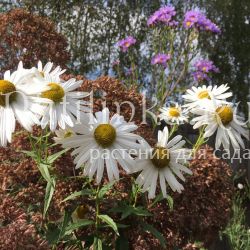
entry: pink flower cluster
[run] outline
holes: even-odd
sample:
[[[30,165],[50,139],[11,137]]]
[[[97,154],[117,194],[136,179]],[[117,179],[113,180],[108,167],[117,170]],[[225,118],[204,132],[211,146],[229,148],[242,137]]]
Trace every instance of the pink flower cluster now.
[[[197,10],[193,10],[186,12],[184,22],[184,24],[183,24],[186,29],[195,28],[199,30],[209,31],[213,33],[221,33],[221,32],[220,28],[204,15],[204,14]]]
[[[148,27],[149,26],[153,26],[159,24],[161,24],[169,26],[175,26],[179,23],[175,21],[174,22],[173,18],[176,14],[175,8],[172,6],[166,6],[162,7],[158,10],[152,15],[149,18],[147,22]]]
[[[210,77],[211,73],[219,73],[219,69],[215,66],[213,62],[209,60],[205,60],[203,59],[198,61],[197,61],[194,66],[195,68],[195,73],[194,71],[193,75],[195,79],[195,80],[199,82],[205,80],[210,80]]]

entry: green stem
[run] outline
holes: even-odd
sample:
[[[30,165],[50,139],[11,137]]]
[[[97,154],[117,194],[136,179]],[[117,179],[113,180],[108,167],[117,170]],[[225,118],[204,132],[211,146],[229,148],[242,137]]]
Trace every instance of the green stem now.
[[[195,154],[200,147],[201,146],[203,145],[204,141],[204,134],[206,126],[204,126],[200,129],[200,133],[198,138],[193,148],[193,154]]]
[[[96,208],[95,221],[96,234],[98,237],[99,223],[100,225],[99,216],[100,210],[100,206],[99,193],[100,187],[98,184],[98,187],[96,191],[96,195],[95,204]]]
[[[169,135],[169,139],[178,129],[178,125],[176,124],[174,124],[171,129]]]
[[[48,131],[48,127],[46,126],[45,132],[46,136],[45,141],[45,150],[44,148],[45,154],[45,161],[47,164],[48,152],[48,140],[49,136]]]

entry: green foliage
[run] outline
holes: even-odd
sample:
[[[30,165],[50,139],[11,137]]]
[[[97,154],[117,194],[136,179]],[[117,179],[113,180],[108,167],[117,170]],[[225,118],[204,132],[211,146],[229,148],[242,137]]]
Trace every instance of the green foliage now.
[[[113,182],[110,182],[105,185],[99,190],[97,198],[99,199],[103,199],[104,197],[107,193],[113,186],[115,183],[115,181],[111,181]]]
[[[142,228],[145,232],[149,232],[156,237],[159,241],[162,247],[165,248],[166,246],[166,241],[162,234],[154,227],[152,225],[145,223],[141,223]]]
[[[173,198],[169,195],[168,194],[166,198],[163,197],[162,193],[161,193],[157,195],[153,202],[149,207],[153,207],[159,202],[165,199],[166,199],[169,207],[171,211],[173,210],[174,202]]]
[[[241,250],[245,250],[249,248],[250,244],[250,231],[249,227],[246,226],[246,222],[245,211],[243,203],[245,198],[247,198],[246,194],[243,197],[241,193],[237,193],[234,198],[232,208],[233,216],[225,230],[223,231],[222,235],[225,235],[229,242],[233,250],[234,249]]]
[[[55,189],[56,182],[54,178],[53,179],[52,177],[50,182],[47,182],[46,191],[45,191],[44,208],[43,215],[45,218],[45,216],[47,212],[53,196]]]
[[[117,213],[121,213],[121,221],[129,216],[133,215],[140,216],[152,216],[152,214],[147,210],[144,207],[140,206],[136,207],[129,205],[124,202],[122,202],[116,207],[111,209],[110,211],[113,212]]]
[[[99,220],[100,219],[113,229],[116,234],[119,235],[118,229],[117,225],[111,217],[107,215],[98,215]]]
[[[76,192],[73,193],[64,199],[62,202],[65,202],[76,198],[80,196],[93,195],[93,191],[89,189],[86,189]]]
[[[115,248],[115,250],[129,250],[129,243],[127,239],[121,235],[121,236],[117,238]]]

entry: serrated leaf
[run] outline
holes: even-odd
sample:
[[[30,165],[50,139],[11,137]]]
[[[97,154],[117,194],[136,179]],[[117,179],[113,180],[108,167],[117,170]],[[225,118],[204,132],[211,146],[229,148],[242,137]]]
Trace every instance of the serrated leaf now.
[[[68,234],[75,230],[80,228],[83,227],[90,225],[93,225],[94,223],[94,221],[85,219],[82,219],[82,220],[76,223],[72,223],[71,225],[67,226],[65,230],[65,234]]]
[[[166,241],[162,234],[154,227],[152,225],[145,223],[140,224],[142,225],[142,229],[146,232],[149,232],[156,237],[159,241],[162,247],[165,248],[166,246]]]
[[[101,199],[102,199],[107,192],[112,188],[116,181],[111,181],[113,182],[110,182],[102,187],[99,192],[98,194],[98,198]]]
[[[45,195],[44,207],[43,216],[45,217],[46,214],[51,202],[55,188],[56,183],[54,178],[50,180],[52,181],[51,182],[47,182],[46,190]]]
[[[116,224],[112,218],[110,216],[106,215],[98,215],[98,219],[99,218],[103,221],[113,229],[117,235],[119,235],[118,228]]]
[[[75,198],[81,196],[94,194],[93,193],[90,189],[85,189],[77,192],[75,192],[73,193],[64,199],[62,202],[67,202],[65,201],[71,200]]]
[[[70,149],[65,149],[61,151],[47,157],[47,162],[48,164],[52,164],[56,160],[62,155]]]

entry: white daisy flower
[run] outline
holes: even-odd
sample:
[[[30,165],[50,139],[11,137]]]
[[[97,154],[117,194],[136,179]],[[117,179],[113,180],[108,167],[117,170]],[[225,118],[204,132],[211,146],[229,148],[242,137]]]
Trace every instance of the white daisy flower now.
[[[178,124],[178,125],[188,121],[188,118],[182,109],[182,107],[177,104],[179,103],[176,103],[175,106],[168,107],[164,107],[160,108],[161,115],[160,113],[159,117],[160,119],[165,121],[167,123],[174,124]]]
[[[151,148],[145,141],[141,141],[143,148],[144,146],[145,151],[142,155],[141,159],[137,160],[136,168],[135,172],[142,171],[136,180],[137,184],[142,188],[142,192],[148,191],[150,193],[148,195],[149,199],[154,199],[157,185],[158,176],[159,178],[160,186],[163,196],[167,198],[166,185],[166,181],[171,189],[180,193],[184,188],[178,181],[174,175],[178,176],[181,180],[185,181],[185,179],[182,172],[192,174],[192,171],[185,166],[184,165],[191,156],[191,150],[182,148],[185,142],[180,135],[179,135],[168,141],[169,137],[169,132],[166,126],[163,131],[158,131],[158,142],[154,148]]]
[[[55,131],[56,137],[53,138],[56,143],[60,143],[63,139],[71,137],[73,135],[75,135],[75,133],[72,128],[71,128],[67,126],[66,127],[65,129],[60,129]]]
[[[37,67],[38,70],[40,74],[43,78],[47,78],[49,76],[54,77],[58,77],[63,74],[66,70],[62,70],[60,66],[58,66],[53,70],[52,71],[53,65],[53,63],[51,62],[47,62],[43,68],[43,66],[41,61],[39,61]]]
[[[240,149],[240,145],[243,149],[245,146],[243,141],[242,136],[248,139],[249,137],[246,124],[243,124],[243,118],[236,114],[236,109],[230,104],[226,104],[212,105],[212,104],[206,108],[208,109],[195,109],[191,111],[191,112],[199,116],[193,119],[194,124],[193,128],[195,129],[200,127],[206,125],[204,136],[206,138],[212,136],[217,130],[215,147],[217,150],[220,146],[222,144],[225,149],[229,149],[230,143],[231,142],[234,149]]]
[[[224,100],[232,96],[232,92],[228,92],[226,91],[230,88],[226,85],[223,84],[218,87],[215,85],[214,87],[210,86],[206,87],[204,84],[202,87],[198,87],[198,88],[194,86],[190,89],[187,90],[187,94],[183,95],[183,97],[188,103],[182,106],[190,109],[200,107],[205,108],[212,102],[216,104],[224,103],[228,103]]]
[[[41,127],[44,129],[49,122],[50,129],[52,132],[56,130],[58,124],[60,128],[65,129],[67,124],[71,128],[77,121],[77,119],[82,111],[89,111],[89,102],[83,101],[82,98],[86,97],[90,94],[85,92],[74,91],[82,85],[82,81],[77,81],[73,78],[66,81],[61,80],[58,76],[47,75],[44,80],[49,88],[49,90],[45,91],[41,94],[42,99],[46,101],[50,100],[49,104],[46,108],[43,116],[41,122]]]
[[[39,124],[40,113],[41,114],[43,110],[42,106],[38,104],[40,98],[35,97],[41,94],[41,92],[47,90],[47,86],[37,80],[38,79],[34,80],[37,74],[37,70],[33,68],[29,70],[23,70],[22,63],[20,63],[17,71],[16,71],[11,74],[9,70],[4,73],[4,79],[0,81],[0,146],[6,146],[7,142],[11,142],[12,134],[15,130],[16,119],[26,130],[31,131],[34,124]],[[31,81],[29,80],[34,79]]]
[[[74,162],[77,168],[84,166],[84,175],[88,176],[91,180],[96,172],[96,182],[100,183],[102,179],[104,170],[104,166],[106,166],[107,174],[110,181],[119,179],[118,163],[128,173],[132,172],[132,169],[135,163],[134,159],[130,155],[128,150],[133,149],[138,150],[142,146],[135,141],[143,139],[139,136],[132,133],[138,127],[133,123],[127,123],[122,116],[115,114],[110,120],[109,115],[109,108],[105,108],[100,112],[95,113],[95,117],[93,114],[83,114],[82,123],[76,125],[71,129],[76,133],[68,138],[64,139],[60,142],[64,148],[75,148],[72,153],[72,156],[76,156]]]

